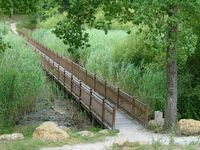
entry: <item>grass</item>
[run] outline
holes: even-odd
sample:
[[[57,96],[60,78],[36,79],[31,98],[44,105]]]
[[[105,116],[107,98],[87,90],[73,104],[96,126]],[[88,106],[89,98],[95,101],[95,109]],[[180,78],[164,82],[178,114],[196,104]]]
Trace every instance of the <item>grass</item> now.
[[[59,39],[50,31],[52,30],[43,29],[39,29],[37,30],[32,33],[32,37],[36,40],[41,42],[43,44],[48,47],[55,52],[65,57],[69,57],[70,56],[67,50],[68,46],[67,46],[62,42],[63,41]]]
[[[39,57],[35,54],[33,50],[27,47],[25,43],[25,40],[17,36],[10,32],[8,32],[3,36],[3,40],[10,45],[11,48],[9,48],[1,55],[0,64],[0,104],[0,133],[10,132],[8,131],[11,130],[13,124],[19,119],[21,115],[31,110],[33,102],[39,95],[44,87],[45,80],[46,78],[44,72],[40,66]]]
[[[198,150],[199,146],[200,148],[200,143],[193,143],[186,145],[180,145],[174,144],[164,145],[159,142],[155,142],[151,144],[142,144],[138,142],[130,143],[132,142],[126,142],[121,145],[119,144],[113,144],[111,149],[114,150],[126,150],[124,149],[129,150]]]

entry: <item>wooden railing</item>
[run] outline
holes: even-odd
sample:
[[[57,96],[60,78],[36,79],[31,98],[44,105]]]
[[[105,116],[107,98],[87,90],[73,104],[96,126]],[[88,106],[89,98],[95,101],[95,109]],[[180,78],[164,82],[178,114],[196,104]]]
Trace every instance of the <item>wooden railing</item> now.
[[[137,119],[138,120],[145,126],[147,125],[148,121],[148,105],[140,101],[139,101],[132,96],[131,96],[119,88],[114,86],[101,78],[90,72],[89,71],[78,64],[53,52],[53,51],[48,48],[35,40],[27,36],[22,32],[19,33],[27,37],[28,41],[39,49],[46,55],[53,60],[57,60],[58,64],[64,68],[64,69],[72,74],[78,79],[82,81],[85,85],[87,85],[100,95],[104,97],[104,99],[107,99],[121,109],[130,116]],[[60,74],[63,76],[63,73]]]

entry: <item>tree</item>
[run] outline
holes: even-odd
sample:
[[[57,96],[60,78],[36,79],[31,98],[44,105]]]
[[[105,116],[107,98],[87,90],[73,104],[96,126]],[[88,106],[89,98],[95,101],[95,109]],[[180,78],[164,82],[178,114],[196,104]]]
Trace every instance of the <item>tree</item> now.
[[[159,38],[163,50],[166,51],[167,84],[167,90],[165,108],[165,129],[167,130],[172,128],[175,126],[177,119],[177,52],[180,48],[181,39],[178,33],[184,33],[185,29],[189,29],[192,25],[190,21],[196,14],[200,14],[200,0],[166,0],[162,1],[158,0],[131,0],[127,1],[123,0],[71,0],[66,21],[59,23],[54,31],[59,38],[63,39],[64,43],[68,44],[70,46],[69,50],[73,55],[78,48],[83,48],[88,45],[88,35],[85,31],[86,27],[93,27],[107,31],[110,27],[111,21],[116,18],[119,22],[124,23],[131,21],[135,24],[143,24],[149,27],[149,32],[147,34],[145,43],[148,44],[146,41],[150,40],[155,41]],[[104,12],[104,21],[96,22],[96,18],[95,15],[100,7]]]
[[[11,18],[13,14],[29,14],[36,11],[38,0],[0,0],[0,8],[3,14],[8,15],[9,15]]]

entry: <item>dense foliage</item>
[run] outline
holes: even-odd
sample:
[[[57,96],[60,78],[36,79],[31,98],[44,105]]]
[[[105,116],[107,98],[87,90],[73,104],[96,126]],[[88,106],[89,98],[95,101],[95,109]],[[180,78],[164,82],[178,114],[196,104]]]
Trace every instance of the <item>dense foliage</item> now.
[[[0,3],[1,13],[9,15],[16,14],[28,14],[32,12],[36,11],[37,5],[36,5],[38,1],[39,0],[16,0],[18,1],[14,0],[0,0]]]
[[[6,49],[6,51],[2,54],[0,54],[0,93],[0,133],[1,133],[13,126],[16,121],[25,113],[31,110],[33,101],[37,98],[43,88],[45,81],[45,75],[42,70],[40,66],[38,57],[35,54],[32,49],[28,48],[27,47],[24,40],[11,33],[7,31],[7,33],[3,37],[3,42],[9,43],[10,47]]]

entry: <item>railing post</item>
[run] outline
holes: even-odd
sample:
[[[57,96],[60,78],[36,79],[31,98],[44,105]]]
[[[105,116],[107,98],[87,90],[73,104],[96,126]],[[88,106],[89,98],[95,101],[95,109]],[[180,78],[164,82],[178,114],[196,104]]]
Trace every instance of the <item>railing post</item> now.
[[[132,99],[132,109],[133,117],[135,115],[136,107],[135,103],[135,99],[133,97]]]
[[[92,89],[90,87],[90,102],[89,109],[91,113],[91,111],[92,107],[91,109],[92,105]]]
[[[71,61],[71,74],[73,74],[73,61]]]
[[[66,86],[66,71],[64,69],[64,89]]]
[[[148,108],[149,110],[147,103],[145,106],[145,111],[144,115],[145,113],[144,123],[145,129],[147,127],[148,123]]]
[[[104,125],[105,110],[105,98],[103,98],[102,107],[102,129]]]
[[[79,80],[79,110],[81,107],[81,90],[82,84],[81,80]]]
[[[80,79],[80,66],[78,62],[78,79]]]
[[[55,80],[55,71],[54,60],[53,61],[53,69],[52,72],[53,70],[52,76],[53,74],[53,80]]]
[[[58,64],[58,69],[57,67],[58,71],[58,82],[60,79],[59,80],[60,77],[60,69],[59,68],[60,68],[58,56],[58,53],[56,53],[56,63]]]
[[[95,92],[96,90],[96,72],[94,75],[94,82],[93,80],[94,83],[93,88]]]
[[[104,91],[105,89],[104,94],[105,100],[107,98],[106,94],[107,96],[107,81],[105,81],[104,87],[105,85],[104,89],[105,87]]]
[[[71,95],[73,92],[73,75],[71,73],[71,79],[70,77],[71,83]]]
[[[117,108],[119,108],[120,104],[120,88],[117,88]]]
[[[112,121],[112,127],[114,130],[115,126],[116,114],[116,108],[114,106],[113,108]]]
[[[87,68],[86,70],[86,80],[85,78],[86,81],[85,82],[87,86],[87,75],[88,77]]]

